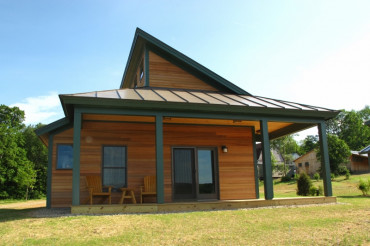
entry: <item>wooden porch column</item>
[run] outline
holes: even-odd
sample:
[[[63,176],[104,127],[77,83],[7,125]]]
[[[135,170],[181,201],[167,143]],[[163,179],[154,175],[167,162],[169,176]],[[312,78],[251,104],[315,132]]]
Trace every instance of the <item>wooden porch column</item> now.
[[[75,108],[74,114],[73,135],[73,159],[72,180],[72,205],[77,206],[75,205],[80,205],[80,147],[81,125],[81,111],[77,108]]]
[[[321,160],[321,165],[323,172],[324,192],[325,196],[332,196],[332,189],[331,180],[330,165],[329,160],[328,147],[326,131],[326,124],[324,121],[318,124],[319,139],[320,139]]]
[[[255,187],[256,199],[259,199],[259,177],[258,173],[257,158],[256,141],[255,133],[255,129],[253,126],[252,131],[253,150],[254,168],[255,176]]]
[[[48,147],[48,159],[47,178],[47,187],[46,202],[46,206],[47,208],[51,208],[51,194],[52,174],[52,165],[53,147],[53,142],[54,134],[52,133],[49,134]]]
[[[157,203],[162,204],[164,203],[164,176],[163,155],[163,119],[162,115],[156,115],[156,168],[157,188]]]
[[[272,200],[274,196],[273,191],[272,169],[269,138],[268,133],[268,129],[267,120],[263,119],[264,120],[260,120],[261,137],[262,141],[262,150],[263,164],[264,186],[265,199],[268,200]]]

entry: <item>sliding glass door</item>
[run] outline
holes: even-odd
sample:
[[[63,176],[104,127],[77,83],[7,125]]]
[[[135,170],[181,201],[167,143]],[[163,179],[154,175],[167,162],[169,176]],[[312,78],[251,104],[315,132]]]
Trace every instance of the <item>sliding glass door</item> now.
[[[217,199],[218,195],[216,165],[216,152],[215,148],[207,148],[187,147],[185,148],[173,148],[173,179],[174,199],[179,200],[190,200],[213,199]]]

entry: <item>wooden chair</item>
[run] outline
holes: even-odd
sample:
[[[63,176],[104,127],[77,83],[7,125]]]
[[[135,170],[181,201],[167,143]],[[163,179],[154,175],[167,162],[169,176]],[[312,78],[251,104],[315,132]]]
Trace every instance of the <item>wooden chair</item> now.
[[[104,198],[102,200],[102,203],[107,197],[110,205],[111,203],[111,192],[112,186],[102,187],[102,183],[101,178],[100,176],[86,176],[86,182],[89,193],[89,196],[88,201],[92,206],[93,202],[93,196],[94,198],[96,196]],[[108,192],[103,192],[103,188],[108,188]]]
[[[140,202],[143,203],[143,196],[155,196],[157,195],[156,186],[156,176],[148,176],[144,177],[144,186],[140,186],[141,189],[140,196],[141,197]]]

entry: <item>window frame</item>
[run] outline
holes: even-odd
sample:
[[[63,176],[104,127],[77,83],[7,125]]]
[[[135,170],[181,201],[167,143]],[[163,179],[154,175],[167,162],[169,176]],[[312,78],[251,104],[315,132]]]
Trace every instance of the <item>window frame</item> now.
[[[55,165],[56,170],[72,170],[73,168],[73,144],[71,143],[57,143],[56,146],[56,167]],[[66,168],[58,167],[59,153],[58,148],[59,150],[59,146],[71,146],[72,148],[72,163],[71,168]]]
[[[120,189],[118,188],[126,188],[128,187],[127,172],[127,159],[128,161],[127,154],[127,146],[125,145],[111,145],[107,144],[109,145],[102,145],[102,157],[101,174],[102,186],[104,186],[104,168],[105,170],[104,163],[104,148],[107,147],[123,147],[124,149],[125,157],[124,161],[125,167],[110,167],[108,168],[119,169],[124,169],[125,174],[125,182],[124,186],[120,187],[113,187],[112,190],[113,191],[120,191]]]

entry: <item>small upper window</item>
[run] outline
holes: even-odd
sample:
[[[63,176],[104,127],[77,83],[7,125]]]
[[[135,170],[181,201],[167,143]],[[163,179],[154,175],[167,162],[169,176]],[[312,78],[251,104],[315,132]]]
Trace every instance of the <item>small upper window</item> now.
[[[72,169],[73,165],[73,146],[70,144],[58,144],[57,147],[57,169]]]
[[[141,67],[140,72],[140,80],[141,82],[144,75],[143,67]]]
[[[308,167],[309,166],[309,162],[305,162],[305,167]]]
[[[299,163],[298,166],[301,167],[302,167],[302,163]]]

